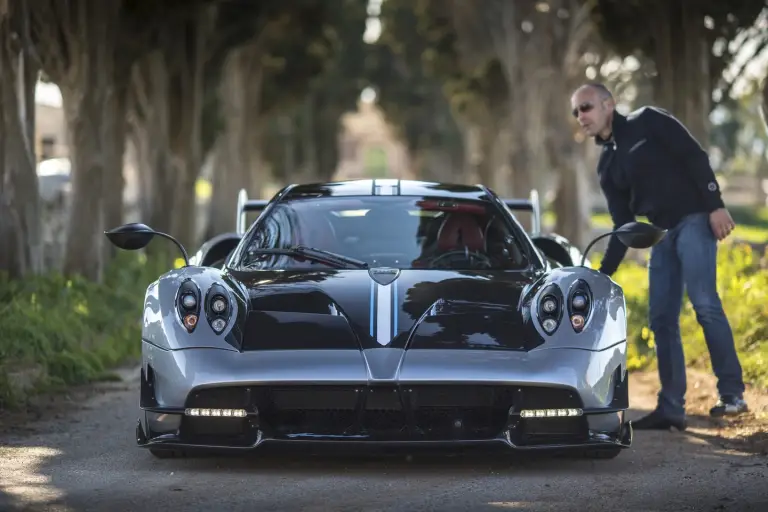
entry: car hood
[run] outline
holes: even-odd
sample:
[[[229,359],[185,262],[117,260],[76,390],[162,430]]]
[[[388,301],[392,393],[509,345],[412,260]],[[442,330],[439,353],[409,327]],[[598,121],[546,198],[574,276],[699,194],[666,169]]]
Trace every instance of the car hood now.
[[[270,271],[232,272],[233,284],[241,291],[246,307],[242,342],[244,350],[307,349],[369,349],[385,347],[407,349],[442,348],[487,348],[529,350],[540,344],[542,340],[522,307],[522,299],[536,278],[533,273],[513,272],[374,269],[367,270]]]

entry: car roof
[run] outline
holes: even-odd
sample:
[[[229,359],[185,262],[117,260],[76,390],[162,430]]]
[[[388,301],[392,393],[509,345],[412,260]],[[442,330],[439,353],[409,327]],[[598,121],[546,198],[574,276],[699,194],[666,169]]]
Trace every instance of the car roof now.
[[[481,200],[490,200],[489,191],[481,185],[469,185],[398,179],[361,179],[355,180],[295,185],[285,190],[280,201],[312,197],[375,196],[428,196],[442,198]]]

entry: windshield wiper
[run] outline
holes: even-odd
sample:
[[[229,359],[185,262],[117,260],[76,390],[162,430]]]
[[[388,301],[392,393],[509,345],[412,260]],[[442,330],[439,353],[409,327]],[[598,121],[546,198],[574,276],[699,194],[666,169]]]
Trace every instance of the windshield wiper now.
[[[276,254],[301,257],[344,268],[347,264],[363,269],[368,268],[368,263],[346,256],[332,252],[299,245],[283,248],[258,248],[248,251],[249,253],[260,254]]]

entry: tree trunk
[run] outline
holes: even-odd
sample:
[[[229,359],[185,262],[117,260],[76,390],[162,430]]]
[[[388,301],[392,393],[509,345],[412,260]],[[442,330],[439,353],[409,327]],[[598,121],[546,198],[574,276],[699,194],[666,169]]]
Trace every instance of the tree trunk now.
[[[311,181],[315,181],[318,175],[318,155],[317,146],[315,138],[315,106],[316,104],[313,92],[310,90],[305,96],[301,111],[302,120],[301,124],[302,128],[302,141],[303,167],[302,174],[305,180]]]
[[[257,43],[253,43],[237,48],[230,53],[225,64],[220,92],[225,127],[217,142],[217,156],[213,179],[213,195],[210,206],[209,232],[218,233],[235,230],[235,200],[239,190],[245,189],[251,198],[259,198],[261,194],[259,185],[260,170],[256,164],[259,154],[259,132],[260,118],[258,114],[260,108],[262,76],[261,68],[257,65],[260,52]]]
[[[708,120],[711,108],[709,66],[710,53],[705,39],[702,6],[696,2],[663,2],[659,0],[659,5],[653,8],[657,14],[657,18],[651,29],[657,45],[652,57],[657,66],[657,75],[654,85],[654,93],[657,105],[668,110],[683,123],[700,143],[706,147],[709,133]]]
[[[139,62],[133,69],[130,90],[130,108],[128,114],[132,138],[137,157],[140,180],[142,222],[148,223],[152,228],[168,233],[172,232],[171,215],[174,205],[174,196],[175,176],[170,165],[169,122],[169,71],[166,57],[160,49],[152,52]],[[166,244],[153,244],[148,247],[149,252],[168,252],[162,249]]]
[[[105,166],[102,212],[105,228],[110,229],[123,224],[124,212],[124,192],[125,188],[124,169],[125,152],[127,131],[126,111],[127,95],[127,72],[125,76],[120,76],[116,85],[110,92],[106,100],[106,113],[112,124],[104,127],[104,158]],[[115,254],[116,248],[110,244],[104,244],[103,260],[105,265],[109,263]]]
[[[21,277],[29,273],[39,273],[42,269],[41,215],[34,149],[34,93],[37,71],[23,53],[16,51],[11,43],[7,16],[0,18],[0,95],[0,120],[2,124],[0,159],[0,269],[6,269],[12,277]]]
[[[105,102],[102,97],[103,89],[96,84],[90,83],[80,83],[81,89],[75,90],[61,86],[67,127],[72,186],[69,221],[67,230],[63,269],[64,274],[80,274],[95,281],[101,279],[102,271],[101,246],[103,235],[103,203],[105,160],[102,131],[104,123],[100,120],[111,117],[105,110]]]
[[[586,175],[586,169],[582,162],[570,162],[559,167],[559,181],[553,206],[556,217],[556,224],[555,231],[566,238],[574,245],[583,250],[590,241],[591,223],[591,211],[588,198],[589,197],[588,182]]]
[[[232,134],[225,132],[220,134],[214,145],[214,152],[212,182],[212,194],[209,206],[208,226],[206,232],[206,238],[227,232],[234,232],[236,228],[236,210],[234,206],[234,198],[236,198],[237,190],[231,190],[239,184],[242,184],[242,180],[235,180],[233,175],[235,170],[232,166],[231,154],[228,148],[230,144],[228,138]]]
[[[58,19],[59,12],[52,5],[30,11],[37,33],[43,37],[40,46],[46,50],[38,52],[42,59],[43,70],[56,82],[62,93],[69,143],[72,188],[62,272],[68,275],[77,274],[96,280],[101,279],[102,271],[101,245],[104,241],[104,176],[110,164],[105,153],[116,125],[113,110],[109,108],[109,97],[115,86],[116,33],[119,26],[121,2],[82,1],[71,5],[63,19]]]

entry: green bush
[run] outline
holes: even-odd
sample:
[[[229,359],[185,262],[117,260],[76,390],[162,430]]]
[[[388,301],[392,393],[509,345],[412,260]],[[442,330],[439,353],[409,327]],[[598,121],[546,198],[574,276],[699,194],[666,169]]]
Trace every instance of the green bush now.
[[[717,283],[724,309],[733,329],[737,348],[743,367],[745,379],[755,386],[762,388],[768,387],[768,272],[767,257],[756,255],[751,247],[745,244],[721,244],[718,254]],[[655,366],[654,338],[648,326],[648,276],[646,266],[627,260],[614,275],[614,280],[624,288],[628,311],[629,369],[645,369]],[[702,329],[696,319],[695,313],[686,294],[680,320],[680,327],[688,366],[711,369],[711,364]]]
[[[0,410],[21,405],[25,396],[55,386],[79,384],[103,378],[108,369],[138,356],[140,348],[140,335],[143,299],[146,288],[164,270],[161,264],[153,260],[149,263],[143,254],[119,252],[106,274],[103,283],[96,283],[80,278],[67,278],[55,273],[32,277],[24,280],[11,280],[0,273],[0,400]]]

